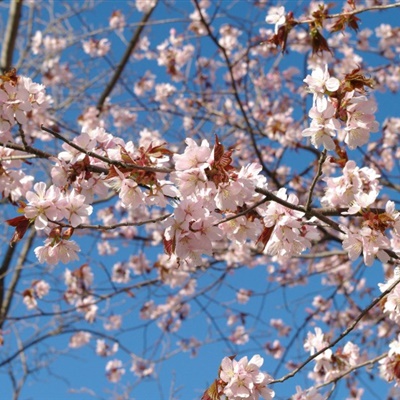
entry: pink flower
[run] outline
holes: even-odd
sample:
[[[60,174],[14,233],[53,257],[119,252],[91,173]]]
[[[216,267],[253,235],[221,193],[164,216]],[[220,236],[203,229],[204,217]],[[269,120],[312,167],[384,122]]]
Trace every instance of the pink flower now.
[[[105,340],[99,338],[96,342],[96,354],[99,356],[104,357],[108,357],[115,354],[118,350],[119,345],[116,341],[111,348],[106,342],[105,344]]]
[[[43,182],[39,182],[34,185],[35,192],[29,191],[26,194],[26,198],[28,202],[27,206],[24,209],[25,216],[29,219],[34,219],[35,223],[35,227],[37,230],[41,230],[47,227],[49,221],[55,221],[62,218],[62,214],[59,208],[60,201],[63,199],[59,189],[53,185],[46,190],[46,184]]]
[[[111,315],[104,324],[104,328],[107,330],[115,330],[120,329],[120,328],[122,324],[122,317],[119,315]]]
[[[211,149],[207,140],[203,140],[200,146],[191,138],[188,138],[184,141],[187,145],[183,154],[176,154],[172,157],[175,162],[175,170],[182,171],[189,170],[193,168],[199,168],[204,169],[210,166],[209,162],[212,160],[210,159],[211,153]]]
[[[318,112],[322,112],[326,109],[327,103],[327,99],[324,95],[326,91],[333,92],[337,91],[340,85],[340,81],[336,78],[330,77],[327,64],[324,70],[320,67],[316,67],[312,72],[312,73],[305,78],[304,81],[307,84],[310,91],[314,96],[314,105]]]
[[[29,311],[30,310],[35,309],[37,306],[37,301],[34,295],[34,293],[32,289],[28,289],[24,291],[23,296],[23,302]]]
[[[311,136],[311,143],[317,148],[322,145],[325,149],[330,150],[335,150],[335,144],[332,138],[336,136],[336,132],[340,129],[340,123],[337,119],[333,118],[335,111],[334,106],[330,103],[326,103],[325,108],[320,112],[317,107],[314,107],[310,110],[309,115],[312,119],[310,127],[303,130],[302,135],[306,137]]]
[[[122,31],[126,24],[125,17],[123,13],[121,11],[117,10],[115,12],[114,10],[109,20],[109,24],[110,28],[120,30],[118,31]]]
[[[35,281],[32,286],[34,290],[36,296],[40,299],[47,295],[48,294],[50,289],[50,286],[46,281],[42,280],[38,280],[40,281]]]
[[[106,366],[106,371],[107,379],[111,382],[115,383],[118,382],[125,373],[125,369],[122,367],[122,363],[121,360],[115,359],[109,361]]]
[[[248,342],[249,340],[249,336],[244,326],[240,325],[241,326],[237,326],[234,332],[229,336],[229,340],[234,343],[238,345],[242,345]]]
[[[132,366],[130,370],[137,376],[141,378],[148,376],[150,376],[154,374],[154,367],[155,369],[154,363],[153,363],[149,361],[137,358],[135,358],[132,364]]]
[[[78,193],[74,188],[68,196],[64,197],[64,202],[63,200],[64,205],[63,210],[64,215],[69,221],[72,227],[76,227],[84,221],[84,219],[92,213],[93,207],[85,203],[86,199],[84,195]]]
[[[347,119],[345,131],[346,135],[344,140],[348,145],[350,149],[354,149],[368,143],[370,132],[377,132],[379,128],[379,124],[375,119],[374,113],[376,112],[376,103],[374,99],[369,99],[365,96],[356,96],[351,98],[346,108],[347,114]]]
[[[101,57],[107,54],[111,48],[111,44],[108,39],[104,38],[97,40],[91,38],[87,41],[83,41],[83,48],[84,52],[92,57]]]
[[[40,246],[35,249],[34,252],[40,263],[45,263],[49,264],[54,265],[60,262],[65,264],[75,260],[78,260],[79,258],[77,254],[80,250],[79,246],[74,241],[61,239],[55,240],[49,238],[45,240],[44,246]]]
[[[285,8],[282,6],[278,7],[274,6],[271,6],[268,11],[268,15],[266,16],[265,21],[269,24],[275,24],[275,34],[277,34],[280,26],[284,25],[286,22],[285,12]]]
[[[88,332],[82,331],[80,331],[71,336],[69,343],[69,347],[72,348],[78,348],[88,344],[91,338],[91,334]]]
[[[222,360],[220,368],[220,378],[222,382],[223,393],[227,396],[228,399],[241,399],[258,400],[260,395],[265,400],[271,400],[275,395],[274,391],[268,388],[267,385],[272,379],[268,374],[264,373],[259,370],[263,363],[263,358],[258,355],[254,355],[249,362],[246,356],[238,361],[230,357],[226,357]]]
[[[155,6],[156,2],[156,0],[136,0],[135,4],[138,11],[141,12],[145,13],[149,11]]]

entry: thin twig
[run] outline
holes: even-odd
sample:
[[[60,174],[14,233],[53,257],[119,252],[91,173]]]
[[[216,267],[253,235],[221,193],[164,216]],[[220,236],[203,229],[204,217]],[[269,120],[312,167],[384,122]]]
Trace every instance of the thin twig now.
[[[60,134],[42,125],[41,128],[42,130],[51,134],[66,143],[73,148],[84,154],[102,161],[107,164],[116,166],[121,168],[132,169],[150,172],[169,173],[173,171],[173,170],[166,168],[156,167],[140,166],[136,164],[126,163],[119,161],[110,159],[107,157],[102,156],[94,152],[86,150],[72,141],[66,138]]]
[[[101,95],[97,104],[97,109],[101,112],[105,101],[112,91],[120,78],[120,77],[130,58],[132,53],[137,45],[139,41],[143,29],[147,26],[147,22],[158,4],[158,0],[155,5],[146,13],[144,15],[141,22],[138,26],[119,64],[116,69],[114,74],[109,83]]]
[[[333,347],[338,343],[352,331],[366,314],[376,305],[387,295],[400,283],[400,279],[397,279],[393,284],[378,297],[374,300],[365,308],[360,313],[354,320],[336,339],[326,346],[312,355],[307,358],[302,364],[286,375],[279,379],[274,380],[270,383],[281,383],[294,376],[301,370],[310,362],[323,353],[327,350]]]
[[[305,207],[306,210],[309,211],[311,206],[313,193],[315,187],[318,181],[318,180],[322,174],[322,167],[324,162],[326,158],[327,153],[326,149],[324,149],[321,154],[318,163],[318,167],[317,172],[312,182],[310,189],[308,198]]]
[[[4,37],[2,50],[1,57],[1,68],[4,73],[12,67],[12,61],[15,45],[16,40],[21,17],[22,0],[12,0],[10,5],[8,21],[6,32]]]

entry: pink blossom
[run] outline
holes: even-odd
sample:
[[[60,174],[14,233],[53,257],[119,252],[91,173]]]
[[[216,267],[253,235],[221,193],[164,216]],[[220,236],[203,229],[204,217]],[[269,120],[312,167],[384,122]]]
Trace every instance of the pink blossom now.
[[[115,330],[120,329],[120,328],[122,324],[122,317],[119,315],[111,315],[104,323],[104,328],[107,330]]]
[[[69,343],[69,347],[72,348],[78,348],[88,344],[91,338],[91,333],[83,331],[80,331],[71,336]]]
[[[315,106],[310,110],[309,115],[312,119],[310,127],[303,130],[302,135],[306,137],[311,136],[311,143],[317,148],[322,145],[325,149],[330,150],[335,150],[335,144],[332,138],[336,136],[336,132],[340,129],[340,124],[338,120],[334,118],[335,110],[334,106],[330,103],[326,103],[325,108],[320,112]]]
[[[126,24],[125,17],[123,13],[121,11],[117,10],[115,12],[114,10],[109,20],[109,24],[110,28],[115,29],[122,31]]]
[[[46,189],[46,184],[43,182],[39,182],[34,185],[35,192],[29,191],[26,194],[26,198],[28,202],[27,206],[24,209],[25,216],[29,219],[34,219],[35,223],[35,229],[42,230],[47,227],[49,221],[55,221],[62,218],[62,214],[60,208],[60,202],[62,199],[61,191],[53,185]]]
[[[304,390],[302,390],[300,386],[296,386],[296,394],[294,394],[291,398],[291,400],[322,400],[324,399],[322,395],[318,393],[317,389],[314,387]]]
[[[376,103],[374,99],[369,99],[365,96],[353,96],[350,100],[346,108],[347,114],[347,120],[345,129],[346,135],[344,140],[348,145],[350,150],[368,143],[370,132],[378,132],[379,125],[375,119],[374,113],[376,112]]]
[[[104,339],[98,339],[96,342],[96,354],[99,356],[104,357],[108,357],[115,354],[118,350],[119,346],[117,342],[114,343],[112,347],[111,347],[107,344],[106,344]]]
[[[154,363],[151,362],[146,360],[135,357],[132,363],[132,366],[130,370],[138,377],[141,378],[153,375],[155,371],[154,372],[155,367]]]
[[[111,278],[113,282],[120,283],[125,283],[129,282],[130,276],[130,272],[129,267],[127,263],[118,262],[114,264]]]
[[[277,7],[272,5],[269,9],[268,14],[265,19],[265,21],[269,24],[275,24],[275,34],[277,34],[280,26],[284,25],[286,22],[285,9],[283,6]]]
[[[139,12],[141,12],[145,13],[151,10],[156,4],[156,0],[136,0],[135,3],[136,7]]]
[[[83,41],[83,48],[84,52],[92,57],[101,57],[107,54],[111,48],[111,44],[108,39],[104,38],[103,38],[99,40],[93,39],[92,38],[87,41]]]
[[[50,289],[50,286],[46,281],[42,280],[38,280],[40,281],[35,281],[32,286],[34,290],[36,296],[40,299],[47,295],[48,294]]]
[[[272,379],[269,375],[258,370],[263,365],[263,358],[258,355],[254,355],[249,362],[246,356],[237,361],[229,357],[226,357],[222,360],[220,368],[220,378],[223,383],[223,392],[227,397],[229,399],[234,400],[239,398],[241,399],[258,400],[260,395],[264,400],[271,400],[275,395],[274,391],[268,388],[267,385]]]
[[[78,254],[77,254],[80,250],[79,246],[74,241],[61,239],[55,240],[49,238],[44,241],[44,246],[37,247],[34,251],[40,263],[46,263],[54,265],[60,262],[64,264],[68,263],[74,260],[79,260]]]
[[[121,366],[123,365],[121,360],[115,359],[109,361],[106,366],[106,372],[107,378],[109,381],[114,383],[119,382],[122,377],[125,373],[125,369]]]
[[[328,103],[327,99],[324,95],[326,91],[331,92],[337,91],[340,85],[340,81],[336,78],[330,76],[327,65],[325,65],[325,68],[317,67],[312,71],[311,75],[307,75],[307,77],[303,80],[307,84],[310,91],[314,96],[314,105],[317,111],[321,113],[326,109]]]
[[[37,306],[37,301],[35,297],[34,293],[32,289],[28,289],[24,291],[23,296],[23,302],[29,311],[30,310],[35,309]]]
[[[239,290],[236,295],[236,296],[238,303],[242,304],[246,304],[250,299],[250,298],[253,293],[251,290],[241,289],[239,289]]]
[[[244,326],[240,325],[235,328],[234,332],[229,336],[229,340],[234,343],[238,345],[242,345],[248,342],[249,340],[249,335],[246,331],[246,330]]]
[[[85,203],[86,199],[84,195],[78,193],[74,188],[69,195],[64,197],[63,201],[64,205],[63,210],[64,215],[70,223],[72,227],[76,227],[84,221],[86,217],[92,213],[93,207]]]
[[[197,168],[204,169],[210,166],[209,161],[210,163],[211,149],[209,143],[205,140],[202,141],[200,147],[192,138],[187,138],[185,142],[187,146],[183,154],[175,154],[173,158],[175,165],[176,170],[181,171],[189,170],[193,168]]]

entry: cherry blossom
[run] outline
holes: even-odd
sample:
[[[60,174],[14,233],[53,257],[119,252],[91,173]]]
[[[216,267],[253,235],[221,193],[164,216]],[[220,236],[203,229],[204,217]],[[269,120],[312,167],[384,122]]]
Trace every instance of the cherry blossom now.
[[[108,361],[108,362],[105,369],[106,369],[106,374],[109,381],[114,383],[120,381],[121,377],[125,374],[125,369],[121,366],[123,365],[121,360],[115,359]]]
[[[279,27],[285,24],[286,22],[285,12],[285,8],[283,6],[277,7],[273,6],[269,8],[269,11],[267,17],[266,15],[265,21],[269,24],[275,24],[275,35],[278,31]]]
[[[92,38],[87,41],[83,41],[83,48],[84,52],[92,57],[101,57],[107,54],[111,48],[111,44],[107,38],[103,38],[99,40],[93,39]]]
[[[69,347],[74,348],[79,348],[89,343],[92,336],[89,332],[81,331],[80,331],[71,336],[69,343]]]
[[[259,355],[255,355],[248,361],[247,357],[243,357],[238,361],[230,357],[226,357],[222,360],[220,370],[220,378],[223,383],[223,392],[228,398],[233,400],[239,398],[258,399],[260,395],[266,400],[270,400],[275,396],[275,392],[267,387],[267,385],[272,379],[269,375],[259,371],[259,369],[262,365],[264,360]]]
[[[396,210],[398,199],[399,122],[386,99],[390,91],[393,100],[400,89],[398,54],[400,47],[400,33],[386,16],[400,5],[385,1],[329,5],[315,1],[298,8],[260,0],[246,4],[197,0],[185,3],[136,0],[131,8],[119,2],[118,10],[92,2],[72,9],[54,1],[43,14],[28,1],[25,14],[6,16],[7,4],[0,11],[1,16],[20,27],[4,37],[0,91],[0,183],[6,239],[0,276],[0,345],[5,352],[0,365],[8,368],[14,390],[23,396],[23,384],[32,372],[50,367],[52,356],[36,362],[47,349],[46,340],[58,336],[65,341],[52,355],[74,352],[79,358],[89,352],[101,362],[116,397],[135,395],[134,389],[146,379],[162,398],[170,358],[190,356],[194,366],[204,346],[212,345],[208,366],[217,360],[214,379],[201,400],[273,399],[284,385],[292,385],[291,391],[283,390],[280,398],[292,393],[297,381],[309,389],[296,388],[292,400],[343,396],[359,399],[370,394],[366,381],[378,365],[381,378],[398,386],[400,366],[400,293],[397,266],[400,255],[400,213]],[[242,356],[256,346],[270,357],[267,367],[277,378],[260,371],[264,361],[260,355]],[[240,359],[224,356],[229,349],[241,352]],[[378,296],[373,278],[383,273]],[[24,368],[15,368],[19,355],[24,355]],[[364,17],[374,10],[374,28]],[[128,333],[136,332],[133,343]],[[387,396],[398,397],[392,389]]]

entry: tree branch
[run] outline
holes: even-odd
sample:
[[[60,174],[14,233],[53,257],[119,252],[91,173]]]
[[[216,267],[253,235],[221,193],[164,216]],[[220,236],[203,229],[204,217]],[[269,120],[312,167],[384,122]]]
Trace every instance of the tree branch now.
[[[12,60],[20,21],[21,17],[22,0],[12,0],[10,5],[8,22],[4,40],[2,48],[1,59],[1,68],[3,73],[9,70],[12,66]]]

